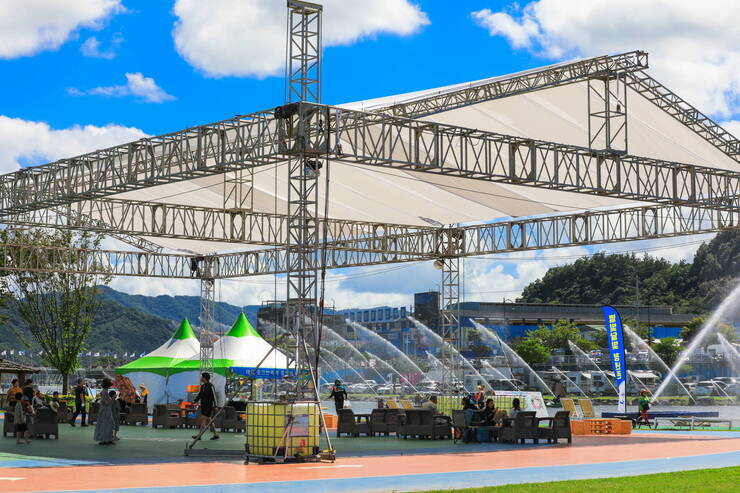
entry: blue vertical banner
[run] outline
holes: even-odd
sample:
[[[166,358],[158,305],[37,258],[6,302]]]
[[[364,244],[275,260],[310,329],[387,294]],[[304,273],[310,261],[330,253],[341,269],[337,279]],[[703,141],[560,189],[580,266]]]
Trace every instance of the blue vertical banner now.
[[[612,367],[615,377],[615,381],[618,392],[618,412],[626,412],[626,388],[627,372],[624,341],[622,323],[619,314],[615,308],[607,305],[603,307],[606,324],[607,338],[609,348]]]

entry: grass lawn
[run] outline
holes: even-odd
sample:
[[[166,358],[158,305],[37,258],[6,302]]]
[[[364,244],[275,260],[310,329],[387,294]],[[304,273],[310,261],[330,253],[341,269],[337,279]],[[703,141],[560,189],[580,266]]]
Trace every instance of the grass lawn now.
[[[570,492],[629,493],[692,493],[735,492],[740,491],[740,466],[727,468],[707,469],[626,477],[522,484],[458,490],[445,490],[457,493],[525,493]]]

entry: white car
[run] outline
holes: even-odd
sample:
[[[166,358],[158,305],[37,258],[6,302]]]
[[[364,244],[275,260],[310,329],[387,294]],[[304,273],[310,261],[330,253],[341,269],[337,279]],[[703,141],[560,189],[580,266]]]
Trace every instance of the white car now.
[[[390,394],[394,393],[394,391],[393,386],[389,385],[381,385],[375,389],[378,394]]]
[[[726,386],[724,383],[710,380],[708,381],[701,381],[697,383],[693,391],[694,395],[700,396],[724,395],[724,387]]]

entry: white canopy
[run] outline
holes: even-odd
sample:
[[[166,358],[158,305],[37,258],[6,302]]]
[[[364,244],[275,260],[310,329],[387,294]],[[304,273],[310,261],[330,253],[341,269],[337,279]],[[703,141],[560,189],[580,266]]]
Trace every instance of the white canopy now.
[[[429,218],[444,224],[477,222],[506,217],[515,217],[628,204],[624,200],[454,177],[450,176],[354,164],[331,162],[329,216],[334,218],[419,225],[429,225],[423,218]],[[587,147],[588,141],[587,83],[580,82],[461,107],[429,116],[428,120],[506,134]],[[628,146],[630,154],[726,169],[738,170],[738,163],[635,91],[627,88],[629,141]],[[224,204],[224,176],[217,175],[120,194],[114,197],[222,208]],[[259,167],[254,173],[254,211],[286,213],[287,165],[281,164]],[[171,249],[186,249],[199,254],[244,249],[244,245],[226,243],[185,241],[179,239],[149,238],[153,242]],[[450,86],[344,105],[356,109],[371,109],[450,91],[472,83]],[[320,201],[318,210],[323,212],[325,196],[324,181],[320,180]]]

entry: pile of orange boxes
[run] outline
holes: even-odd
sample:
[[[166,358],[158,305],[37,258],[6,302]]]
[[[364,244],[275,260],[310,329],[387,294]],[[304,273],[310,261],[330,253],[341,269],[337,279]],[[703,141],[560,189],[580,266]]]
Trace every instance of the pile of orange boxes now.
[[[338,416],[330,414],[324,414],[324,417],[327,429],[336,429],[338,422]]]
[[[571,432],[575,435],[599,435],[618,434],[620,435],[631,434],[632,426],[632,421],[616,419],[583,419],[585,420],[571,421]]]

